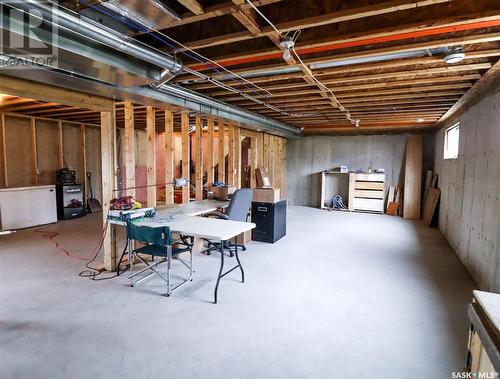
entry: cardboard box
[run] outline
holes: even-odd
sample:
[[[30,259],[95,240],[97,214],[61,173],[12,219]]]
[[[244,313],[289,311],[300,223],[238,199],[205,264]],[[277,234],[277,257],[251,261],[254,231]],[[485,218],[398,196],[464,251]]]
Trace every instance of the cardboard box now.
[[[251,241],[251,231],[247,231],[243,233],[242,233],[235,238],[235,243],[241,245],[245,245]]]
[[[254,202],[275,203],[280,201],[280,189],[266,188],[255,188],[257,189],[253,189],[253,197],[252,201]]]
[[[233,186],[222,187],[218,187],[210,186],[208,191],[214,192],[214,198],[218,200],[229,200],[229,197],[235,192],[237,188]]]
[[[258,188],[271,188],[271,185],[268,173],[266,169],[264,168],[257,168],[256,170],[255,168],[255,173],[256,183]]]

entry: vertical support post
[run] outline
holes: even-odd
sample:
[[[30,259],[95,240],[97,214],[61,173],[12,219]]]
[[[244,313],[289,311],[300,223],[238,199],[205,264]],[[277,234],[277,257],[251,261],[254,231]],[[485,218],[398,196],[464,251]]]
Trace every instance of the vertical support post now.
[[[182,202],[186,203],[190,201],[190,146],[189,123],[189,113],[181,113],[181,127],[182,149],[182,176],[189,181],[188,182],[187,185],[182,188]]]
[[[235,145],[234,136],[234,127],[231,123],[228,126],[228,171],[227,184],[230,185],[234,185],[234,155],[235,157],[234,150]]]
[[[114,118],[114,111],[101,112],[101,158],[102,180],[102,189],[103,225],[108,225],[105,237],[103,241],[104,261],[105,268],[110,271],[115,270],[116,260],[116,251],[111,234],[114,230],[111,226],[107,224],[107,218],[110,206],[110,200],[114,197],[113,190],[113,184],[115,179],[114,172],[114,154],[115,136],[114,131],[115,127]]]
[[[287,180],[286,182],[287,174],[287,139],[283,137],[282,141],[283,145],[282,150],[282,187],[280,192],[282,198],[286,198],[287,188]]]
[[[218,123],[218,181],[224,182],[225,183],[226,182],[225,175],[225,142],[224,144],[225,127],[224,122],[219,120]]]
[[[87,182],[86,177],[87,167],[86,146],[85,126],[84,124],[80,124],[80,139],[83,159],[82,160],[82,165],[83,179],[82,183],[83,187],[83,198],[84,208],[88,207],[87,206]]]
[[[58,164],[60,169],[64,168],[65,164],[64,163],[64,156],[63,135],[63,125],[62,121],[58,121],[57,139],[58,147]]]
[[[207,182],[210,186],[214,181],[214,120],[210,118],[207,121],[207,178]]]
[[[196,188],[195,195],[197,201],[203,200],[203,166],[202,143],[202,136],[203,132],[202,127],[202,121],[200,117],[196,115],[195,124],[195,178],[195,184]]]
[[[125,101],[124,104],[124,158],[125,184],[125,188],[135,187],[135,142],[134,119],[134,111],[132,103],[129,101]],[[135,189],[126,190],[122,196],[125,195],[135,197]]]
[[[240,129],[239,127],[235,127],[234,135],[235,139],[235,159],[234,184],[237,188],[241,188],[241,138]]]
[[[250,139],[251,141],[251,155],[250,176],[250,188],[256,188],[255,170],[257,167],[257,137],[252,136]]]
[[[171,111],[165,111],[165,183],[171,183],[174,178],[174,145],[173,122],[174,124],[173,114]],[[174,187],[170,184],[166,184],[165,193],[165,204],[174,204]]]
[[[3,113],[0,113],[0,186],[8,186],[7,169],[6,143],[5,134],[5,117]]]
[[[257,157],[256,164],[256,168],[258,168],[262,167],[263,157],[263,137],[264,133],[260,132],[257,132],[256,142],[257,144],[257,152],[256,150]]]
[[[264,132],[263,139],[263,154],[262,167],[269,171],[269,134],[265,133]]]
[[[37,184],[38,175],[37,154],[37,150],[36,127],[36,119],[33,117],[30,118],[31,124],[31,157],[32,165],[31,163],[32,174],[31,183],[33,184]]]
[[[157,191],[156,182],[156,140],[155,117],[155,109],[151,106],[147,106],[146,109],[146,157],[147,189],[147,203],[148,207],[156,207],[156,195]]]

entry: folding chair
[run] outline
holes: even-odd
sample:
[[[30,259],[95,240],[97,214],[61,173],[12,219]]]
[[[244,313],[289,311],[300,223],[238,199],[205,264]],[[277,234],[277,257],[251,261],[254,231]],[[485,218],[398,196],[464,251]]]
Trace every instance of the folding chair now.
[[[192,243],[188,242],[189,237],[181,236],[176,240],[172,239],[170,228],[165,226],[161,227],[148,227],[135,225],[131,222],[127,222],[127,235],[129,242],[129,248],[130,278],[132,287],[155,274],[162,278],[167,284],[167,291],[166,296],[170,296],[171,293],[188,282],[192,281],[193,273],[193,268]],[[189,271],[189,277],[172,288],[171,283],[171,277],[172,257],[177,257],[177,260],[187,267]],[[134,258],[136,257],[147,266],[135,273],[132,273],[133,269]],[[149,255],[153,257],[164,257],[156,262],[148,262],[140,255]],[[189,264],[180,258],[179,254],[189,251]],[[166,275],[159,270],[159,265],[165,262],[167,263]],[[133,278],[149,270],[153,272],[136,280]],[[139,242],[145,246],[133,249],[133,241]]]

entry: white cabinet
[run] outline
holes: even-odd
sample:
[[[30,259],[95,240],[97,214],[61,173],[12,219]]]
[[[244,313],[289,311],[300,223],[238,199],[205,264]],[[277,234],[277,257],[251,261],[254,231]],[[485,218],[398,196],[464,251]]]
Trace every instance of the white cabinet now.
[[[46,185],[44,186],[35,186],[4,188],[0,188],[0,230],[9,230],[18,229],[57,222],[56,195],[55,185]]]

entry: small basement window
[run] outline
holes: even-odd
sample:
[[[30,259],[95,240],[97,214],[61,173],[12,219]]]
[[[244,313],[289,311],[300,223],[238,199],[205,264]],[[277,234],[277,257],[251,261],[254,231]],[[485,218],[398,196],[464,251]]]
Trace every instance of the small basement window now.
[[[444,145],[444,159],[454,159],[458,158],[459,144],[459,136],[460,124],[458,121],[457,123],[448,128],[445,132]]]

